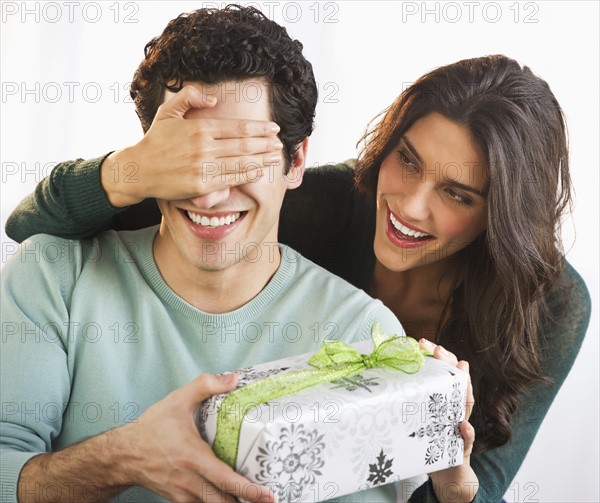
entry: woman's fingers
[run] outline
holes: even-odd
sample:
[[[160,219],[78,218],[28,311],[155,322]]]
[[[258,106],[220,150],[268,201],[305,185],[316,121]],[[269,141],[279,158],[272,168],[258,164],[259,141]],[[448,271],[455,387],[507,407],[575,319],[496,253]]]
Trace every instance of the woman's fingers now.
[[[211,151],[216,158],[244,156],[270,153],[280,155],[282,154],[283,145],[277,137],[250,137],[246,138],[237,138],[217,139],[213,140]]]
[[[472,383],[469,372],[470,370],[468,362],[464,360],[458,361],[457,357],[452,353],[448,351],[440,345],[438,345],[426,339],[421,339],[419,342],[420,347],[425,350],[432,352],[434,357],[437,359],[445,361],[465,372],[469,374],[469,378],[467,386],[465,421],[470,418],[474,405],[474,397]]]
[[[202,118],[202,127],[212,138],[220,140],[225,139],[235,139],[255,137],[262,137],[267,138],[276,137],[280,130],[279,126],[275,122],[243,119],[238,119],[216,118],[212,117],[210,118]]]
[[[464,458],[470,457],[473,447],[475,439],[475,430],[471,424],[466,420],[459,424],[460,431],[464,441]]]
[[[445,361],[449,363],[454,366],[456,366],[458,362],[457,358],[454,354],[447,350],[442,346],[434,343],[426,339],[422,339],[418,342],[421,348],[432,352],[435,358]]]
[[[160,105],[155,116],[154,120],[161,120],[173,118],[184,119],[186,115],[192,110],[197,110],[205,108],[213,108],[217,102],[216,97],[207,95],[192,85],[182,87],[181,91],[175,94],[168,93],[167,100]]]
[[[465,420],[468,420],[470,417],[475,403],[472,382],[469,374],[469,377],[467,388]],[[460,360],[456,366],[460,369],[468,374],[470,369],[468,361]]]

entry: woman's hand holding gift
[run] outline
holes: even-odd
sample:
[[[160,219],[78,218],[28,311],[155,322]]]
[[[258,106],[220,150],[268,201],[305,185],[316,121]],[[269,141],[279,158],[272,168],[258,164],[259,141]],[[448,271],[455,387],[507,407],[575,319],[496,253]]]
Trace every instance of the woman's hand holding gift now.
[[[467,390],[466,408],[464,421],[460,425],[460,429],[464,442],[464,455],[463,464],[429,474],[437,498],[441,503],[450,502],[470,502],[474,498],[479,486],[478,478],[470,465],[470,459],[475,439],[475,430],[468,420],[471,415],[474,404],[474,398],[471,380],[469,379]],[[432,352],[434,357],[469,373],[469,363],[463,360],[459,361],[455,355],[444,348],[422,338],[419,342],[421,348]]]

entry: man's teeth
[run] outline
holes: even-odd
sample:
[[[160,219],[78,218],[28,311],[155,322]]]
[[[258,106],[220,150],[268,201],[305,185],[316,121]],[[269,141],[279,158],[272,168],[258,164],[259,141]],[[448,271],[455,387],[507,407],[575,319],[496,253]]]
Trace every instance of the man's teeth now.
[[[224,217],[211,217],[203,216],[187,211],[188,217],[195,223],[205,227],[212,227],[212,228],[230,224],[234,222],[240,218],[240,212],[235,213],[228,215]]]
[[[416,238],[428,237],[430,235],[416,231],[407,227],[403,225],[395,218],[393,214],[390,213],[390,219],[395,229],[401,233],[408,236]]]

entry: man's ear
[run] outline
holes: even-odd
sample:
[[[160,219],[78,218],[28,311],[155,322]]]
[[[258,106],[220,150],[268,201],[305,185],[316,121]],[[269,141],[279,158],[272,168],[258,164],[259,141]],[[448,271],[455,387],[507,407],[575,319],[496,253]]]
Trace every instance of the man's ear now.
[[[295,159],[287,173],[284,177],[287,183],[288,190],[294,189],[301,185],[304,173],[308,147],[308,136],[296,147],[295,154]]]

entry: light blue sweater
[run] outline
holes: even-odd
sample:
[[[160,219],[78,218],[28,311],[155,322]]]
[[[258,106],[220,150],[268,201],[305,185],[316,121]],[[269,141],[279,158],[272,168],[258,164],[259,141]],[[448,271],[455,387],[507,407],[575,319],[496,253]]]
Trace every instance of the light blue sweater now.
[[[89,241],[71,241],[40,234],[26,241],[2,270],[1,415],[0,445],[1,501],[14,501],[19,473],[26,461],[38,453],[57,450],[135,419],[148,407],[203,372],[217,373],[305,352],[316,351],[325,337],[350,341],[367,338],[373,321],[379,321],[389,335],[403,332],[398,321],[388,309],[348,283],[300,256],[292,249],[281,244],[282,259],[280,267],[263,291],[242,308],[226,314],[208,314],[192,306],[173,292],[160,275],[151,250],[157,227],[131,232],[107,232]],[[349,496],[347,501],[396,501],[392,485]],[[163,501],[157,495],[137,486],[121,494],[118,501]]]

